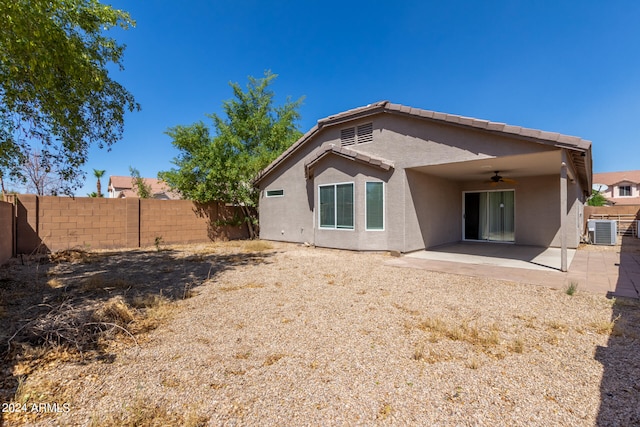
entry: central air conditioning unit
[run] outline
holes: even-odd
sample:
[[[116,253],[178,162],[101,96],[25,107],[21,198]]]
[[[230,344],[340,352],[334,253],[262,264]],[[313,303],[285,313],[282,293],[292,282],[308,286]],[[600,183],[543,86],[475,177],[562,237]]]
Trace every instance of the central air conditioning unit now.
[[[600,245],[615,245],[617,236],[617,223],[613,220],[588,220],[587,224],[590,240],[593,244]]]

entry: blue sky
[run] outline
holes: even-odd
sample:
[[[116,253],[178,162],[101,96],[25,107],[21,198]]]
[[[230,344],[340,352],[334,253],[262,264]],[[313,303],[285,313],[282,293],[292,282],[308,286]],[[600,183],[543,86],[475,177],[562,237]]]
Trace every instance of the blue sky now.
[[[305,96],[299,126],[304,133],[323,117],[381,100],[422,108],[578,136],[593,141],[594,172],[639,169],[640,105],[640,1],[426,1],[268,1],[249,0],[131,1],[119,0],[111,3],[115,8],[127,10],[138,23],[135,29],[114,32],[117,39],[127,45],[124,61],[125,71],[114,71],[112,76],[132,92],[143,109],[127,116],[124,137],[111,151],[92,149],[86,167],[87,181],[77,194],[82,197],[96,188],[91,169],[106,169],[106,175],[129,175],[129,165],[137,168],[145,177],[155,177],[159,171],[171,168],[171,160],[178,154],[165,132],[168,127],[200,121],[210,122],[205,114],[220,113],[222,102],[232,97],[229,81],[245,85],[249,76],[261,77],[266,69],[279,75],[273,86],[278,101]]]

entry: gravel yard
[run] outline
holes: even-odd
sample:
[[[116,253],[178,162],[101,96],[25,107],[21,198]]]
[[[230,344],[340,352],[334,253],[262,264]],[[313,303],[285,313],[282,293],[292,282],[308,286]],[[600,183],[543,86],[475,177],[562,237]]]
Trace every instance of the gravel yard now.
[[[24,266],[17,262],[0,270],[0,288],[6,287],[0,307],[0,320],[10,327],[0,334],[3,344],[25,324],[26,311],[16,314],[17,302],[10,304],[8,287],[29,281],[47,288],[49,308],[57,301],[68,301],[73,313],[81,302],[95,311],[117,297],[133,311],[157,309],[153,322],[132,320],[122,326],[128,333],[112,329],[80,358],[71,349],[29,358],[22,353],[36,351],[30,346],[6,356],[3,366],[9,378],[4,384],[3,409],[15,402],[58,404],[62,411],[3,412],[6,425],[252,425],[542,425],[549,426],[640,425],[640,304],[635,300],[612,300],[579,291],[571,296],[558,289],[386,266],[387,254],[347,252],[276,243],[229,242],[222,244],[97,254],[89,260],[63,260],[40,265]],[[163,299],[162,310],[139,302],[151,296]]]

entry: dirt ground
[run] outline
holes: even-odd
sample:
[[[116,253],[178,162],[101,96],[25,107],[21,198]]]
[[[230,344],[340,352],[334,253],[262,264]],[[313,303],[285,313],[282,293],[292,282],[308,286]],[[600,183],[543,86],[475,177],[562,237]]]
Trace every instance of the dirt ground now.
[[[640,304],[635,300],[613,300],[600,296],[492,280],[385,266],[388,254],[358,253],[257,241],[187,246],[160,246],[143,250],[91,252],[75,251],[15,259],[0,269],[0,370],[0,425],[387,425],[640,425]]]

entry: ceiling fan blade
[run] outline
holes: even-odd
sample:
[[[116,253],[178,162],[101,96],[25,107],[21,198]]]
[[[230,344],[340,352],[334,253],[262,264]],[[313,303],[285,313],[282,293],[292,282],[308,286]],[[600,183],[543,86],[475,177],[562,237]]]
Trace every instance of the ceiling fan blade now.
[[[510,183],[515,184],[518,182],[516,180],[508,178],[502,178],[501,182],[502,181],[506,183]]]

